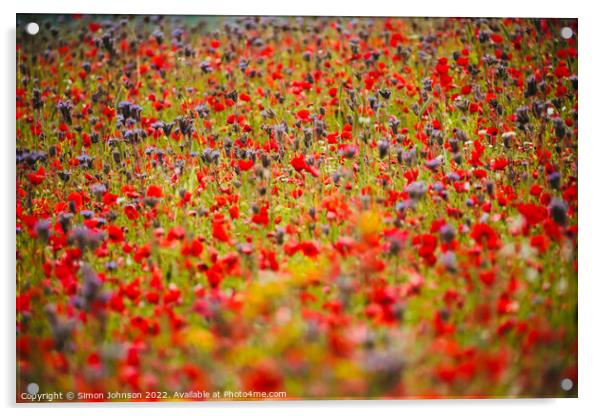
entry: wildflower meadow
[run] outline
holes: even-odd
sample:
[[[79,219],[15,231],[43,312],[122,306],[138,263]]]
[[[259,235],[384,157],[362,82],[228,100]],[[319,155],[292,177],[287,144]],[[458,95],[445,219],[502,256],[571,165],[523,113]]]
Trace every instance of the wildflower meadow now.
[[[168,16],[84,15],[18,15],[16,105],[16,301],[17,401],[125,401],[577,397],[577,238],[578,28],[576,19]],[[23,28],[30,20],[39,23],[39,33],[30,36]]]

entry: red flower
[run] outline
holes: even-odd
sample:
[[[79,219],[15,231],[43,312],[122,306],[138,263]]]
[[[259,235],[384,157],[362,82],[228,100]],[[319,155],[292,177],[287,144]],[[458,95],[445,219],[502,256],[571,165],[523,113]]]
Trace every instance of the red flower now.
[[[179,226],[178,226],[171,228],[168,233],[167,238],[168,241],[180,240],[184,239],[185,235],[185,231],[183,227]]]
[[[150,247],[150,243],[142,246],[138,249],[134,255],[134,259],[136,263],[140,263],[143,259],[149,257],[151,253]]]
[[[536,235],[531,237],[530,244],[532,247],[537,248],[540,253],[542,253],[546,251],[549,245],[549,242],[545,235]]]
[[[261,225],[266,225],[266,227],[269,223],[268,211],[268,207],[265,205],[260,208],[260,212],[259,213],[252,216],[252,222]]]
[[[262,270],[269,269],[275,271],[279,271],[279,265],[277,259],[276,252],[267,250],[262,250],[260,260],[260,267]]]
[[[213,232],[213,237],[218,240],[224,242],[229,242],[230,240],[226,228],[224,224],[223,218],[216,216],[213,220],[212,226]]]
[[[122,229],[121,228],[114,225],[109,225],[107,228],[108,235],[110,240],[111,241],[116,243],[121,242],[124,240],[124,234]]]
[[[89,30],[92,32],[97,32],[101,27],[101,25],[99,23],[95,22],[90,22],[88,25]]]
[[[300,156],[293,157],[291,160],[291,164],[295,170],[299,172],[305,169],[307,165],[306,164],[304,155],[298,155]]]
[[[217,264],[212,265],[206,272],[207,279],[211,287],[214,288],[218,287],[223,278],[222,271],[221,267],[219,263],[215,263]]]
[[[297,111],[297,117],[302,120],[306,121],[309,120],[308,117],[310,113],[309,110],[305,109],[304,109]]]
[[[547,218],[548,214],[547,210],[545,207],[533,204],[518,204],[517,209],[524,217],[527,222],[527,226],[532,226],[537,224],[541,222]]]
[[[203,244],[199,239],[195,239],[190,242],[190,243],[183,245],[181,252],[182,255],[185,256],[189,255],[194,257],[198,257],[202,254],[203,250]]]
[[[304,171],[309,172],[312,176],[316,177],[319,176],[318,171],[314,166],[309,166],[307,163],[303,154],[296,156],[291,159],[291,164],[296,171],[299,172]]]
[[[303,253],[305,255],[309,257],[315,257],[319,254],[320,250],[318,245],[316,242],[310,241],[306,241],[299,243],[299,248]]]
[[[44,180],[46,176],[44,168],[41,165],[38,170],[34,173],[30,173],[26,175],[32,185],[37,185],[41,184]]]
[[[499,158],[494,160],[493,160],[490,165],[491,169],[494,170],[503,170],[507,167],[509,163],[508,160]]]
[[[484,271],[479,274],[479,280],[484,284],[489,287],[492,286],[495,281],[496,276],[494,272],[492,271]]]
[[[490,249],[497,249],[499,246],[498,236],[496,231],[488,225],[483,223],[479,223],[474,225],[471,233],[471,237],[479,244],[484,244]]]
[[[427,261],[428,264],[434,264],[436,261],[434,254],[438,244],[438,240],[436,236],[431,234],[424,234],[414,237],[412,243],[414,246],[418,246],[418,255]]]
[[[146,193],[146,197],[148,197],[161,198],[163,195],[161,187],[160,187],[156,185],[151,185],[147,188]]]
[[[273,361],[266,359],[257,363],[253,367],[245,376],[244,381],[244,388],[249,391],[270,392],[281,390],[282,382],[282,376],[278,367]]]
[[[124,211],[129,220],[136,220],[139,218],[139,214],[135,207],[132,205],[127,205],[124,207]]]
[[[104,194],[103,199],[103,203],[107,206],[112,206],[116,204],[118,197],[118,195],[107,192],[107,193]]]
[[[111,296],[111,297],[109,301],[109,305],[110,309],[116,312],[120,313],[124,311],[125,310],[125,306],[121,294],[116,293]]]
[[[249,159],[247,160],[238,160],[238,166],[241,171],[247,171],[251,169],[254,165],[254,164],[253,160]]]

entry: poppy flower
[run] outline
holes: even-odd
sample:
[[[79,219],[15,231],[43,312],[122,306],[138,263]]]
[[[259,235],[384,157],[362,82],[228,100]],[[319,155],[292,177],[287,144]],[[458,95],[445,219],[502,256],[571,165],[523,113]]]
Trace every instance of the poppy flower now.
[[[37,185],[41,184],[44,180],[46,176],[45,170],[41,165],[35,173],[28,173],[27,176],[29,180],[32,185]]]
[[[241,171],[247,171],[251,169],[254,165],[254,164],[253,160],[249,160],[251,159],[247,160],[240,160],[237,162],[239,167]]]
[[[121,228],[114,225],[109,225],[107,228],[108,235],[111,242],[118,243],[124,241],[124,234],[122,229]]]
[[[156,185],[151,185],[147,187],[146,194],[147,197],[158,198],[162,198],[163,194],[161,187],[160,187]]]
[[[230,238],[227,232],[227,230],[223,219],[219,217],[215,217],[213,220],[212,224],[213,230],[213,237],[220,241],[225,242],[229,242]]]
[[[316,177],[320,176],[318,170],[313,166],[308,165],[306,161],[305,156],[302,154],[296,156],[291,159],[291,164],[296,171],[299,172],[305,171],[311,174],[312,176]]]
[[[252,222],[253,222],[259,225],[268,225],[269,223],[268,211],[268,207],[264,205],[260,209],[259,213],[252,216]]]

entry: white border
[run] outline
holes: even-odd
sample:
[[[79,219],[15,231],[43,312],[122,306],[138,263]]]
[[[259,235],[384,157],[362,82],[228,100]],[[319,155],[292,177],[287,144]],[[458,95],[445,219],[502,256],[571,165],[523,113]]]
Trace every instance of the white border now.
[[[74,415],[104,413],[131,415],[133,411],[146,415],[217,413],[229,414],[250,413],[289,415],[313,413],[326,414],[334,411],[352,415],[364,414],[375,411],[380,414],[461,415],[501,415],[531,413],[542,413],[546,415],[591,414],[600,407],[598,397],[602,370],[601,366],[602,348],[599,319],[602,290],[600,211],[602,128],[600,123],[602,107],[600,44],[602,17],[592,2],[558,1],[530,2],[523,0],[508,0],[495,2],[455,0],[408,2],[390,0],[340,1],[311,0],[287,1],[243,0],[214,2],[183,0],[146,0],[137,2],[118,0],[85,1],[79,0],[28,0],[20,2],[4,0],[2,4],[2,52],[0,114],[4,126],[0,140],[0,195],[3,195],[0,249],[4,271],[1,275],[3,340],[1,344],[0,406],[6,408],[6,414],[32,415],[40,411],[48,415]],[[14,177],[15,85],[15,16],[16,12],[34,13],[230,14],[279,15],[463,16],[486,17],[516,16],[521,17],[571,17],[579,19],[579,128],[579,278],[579,399],[549,400],[463,400],[386,402],[376,401],[241,403],[222,403],[121,405],[117,404],[89,405],[78,404],[37,407],[15,405],[14,321],[15,189]]]

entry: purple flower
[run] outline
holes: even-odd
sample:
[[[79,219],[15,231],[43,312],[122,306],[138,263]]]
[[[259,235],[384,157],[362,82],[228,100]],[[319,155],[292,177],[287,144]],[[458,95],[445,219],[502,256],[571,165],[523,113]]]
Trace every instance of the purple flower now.
[[[417,201],[421,199],[427,191],[427,189],[423,181],[416,181],[418,182],[413,182],[405,188],[405,192],[407,192],[412,200]]]
[[[435,159],[431,159],[425,162],[425,166],[431,170],[434,171],[440,166],[442,162],[440,158],[433,158]]]
[[[560,185],[560,181],[561,177],[560,173],[556,171],[548,175],[547,179],[550,185],[553,189],[559,189]]]
[[[50,221],[46,220],[39,220],[35,225],[34,229],[36,234],[39,239],[45,242],[47,242],[49,238],[50,234],[50,229],[51,225]]]
[[[440,237],[442,241],[448,244],[452,242],[454,240],[455,236],[455,231],[453,227],[447,224],[445,224],[440,230]]]
[[[565,225],[567,220],[568,205],[563,199],[557,198],[553,198],[549,206],[550,215],[555,222],[559,225]]]
[[[378,141],[377,145],[379,153],[379,157],[382,159],[386,157],[387,156],[389,152],[390,144],[388,140],[384,139]]]
[[[98,277],[96,273],[87,263],[83,263],[80,269],[81,274],[82,278],[81,295],[84,304],[83,306],[87,308],[93,303],[97,301],[103,301],[104,297],[101,290],[102,282]]]
[[[62,118],[64,122],[70,125],[72,122],[71,112],[74,107],[72,102],[69,100],[62,101],[62,100],[58,102],[57,107]]]
[[[104,234],[98,231],[92,230],[84,226],[79,226],[73,229],[69,237],[69,242],[76,245],[82,252],[88,248],[92,250],[99,246],[104,239]]]

